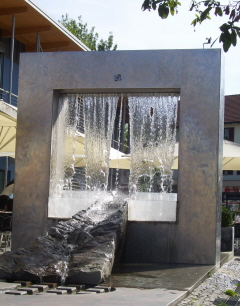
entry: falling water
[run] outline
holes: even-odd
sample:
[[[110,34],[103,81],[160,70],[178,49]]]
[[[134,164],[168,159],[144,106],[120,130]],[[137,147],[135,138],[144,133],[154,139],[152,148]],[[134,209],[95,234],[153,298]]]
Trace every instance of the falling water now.
[[[177,108],[178,95],[170,94],[164,94],[154,93],[152,94],[127,94],[129,109],[130,120],[131,158],[131,166],[129,183],[130,189],[130,194],[135,194],[136,191],[146,191],[151,192],[153,189],[153,181],[156,182],[156,176],[160,177],[158,190],[165,192],[171,187],[172,175],[172,170],[174,147],[175,143]],[[86,169],[86,190],[106,190],[108,181],[111,142],[118,101],[121,101],[120,119],[122,116],[122,103],[123,95],[115,94],[81,94],[81,99],[83,106],[85,141],[84,150]],[[53,131],[52,159],[51,164],[51,176],[50,195],[54,197],[63,197],[63,190],[71,190],[73,176],[75,172],[74,163],[75,143],[80,113],[78,100],[80,99],[78,95],[69,94],[61,96],[58,107],[58,114]],[[121,120],[118,125],[118,143],[120,143]],[[116,178],[116,186],[118,186],[118,172]]]
[[[82,95],[84,106],[84,118],[85,140],[85,144],[84,148],[85,152],[86,172],[86,184],[88,190],[106,190],[107,186],[109,170],[109,161],[111,141],[118,99],[118,95],[114,94],[86,94]]]
[[[61,95],[58,106],[58,113],[56,121],[53,127],[52,152],[50,182],[50,196],[61,197],[63,190],[71,190],[72,177],[74,173],[74,163],[75,159],[74,155],[75,145],[76,131],[78,120],[78,95],[68,94],[70,95]]]
[[[153,179],[156,174],[160,175],[161,179],[159,188],[162,192],[166,192],[171,185],[172,177],[172,168],[176,133],[176,128],[177,108],[178,96],[174,95],[155,93],[157,94],[140,94],[135,96],[129,95],[128,100],[129,100],[130,128],[131,166],[129,184],[130,194],[135,195],[136,191],[147,191],[151,192]],[[149,183],[147,190],[141,190],[144,186],[144,178]]]

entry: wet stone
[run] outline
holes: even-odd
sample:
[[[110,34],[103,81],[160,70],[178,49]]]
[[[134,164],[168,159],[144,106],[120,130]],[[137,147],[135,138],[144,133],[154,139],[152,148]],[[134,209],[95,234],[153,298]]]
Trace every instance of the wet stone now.
[[[110,202],[103,203],[97,202],[87,209],[79,212],[71,219],[67,221],[61,221],[56,226],[51,228],[47,236],[37,238],[33,245],[27,248],[21,248],[14,251],[5,253],[0,256],[0,278],[19,281],[30,280],[37,283],[46,284],[53,282],[60,283],[96,285],[108,279],[111,273],[115,257],[119,258],[123,243],[123,238],[125,234],[127,219],[127,204],[123,198],[117,198],[114,202]],[[27,283],[23,286],[30,286]]]

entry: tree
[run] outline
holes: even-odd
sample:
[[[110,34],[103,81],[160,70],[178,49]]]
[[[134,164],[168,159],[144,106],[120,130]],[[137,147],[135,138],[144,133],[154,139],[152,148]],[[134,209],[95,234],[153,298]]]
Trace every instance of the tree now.
[[[211,14],[221,17],[225,15],[228,19],[228,21],[220,26],[220,35],[213,43],[219,38],[219,42],[221,42],[223,46],[224,51],[227,52],[231,46],[236,46],[237,42],[237,38],[240,38],[240,27],[236,26],[236,24],[240,19],[240,1],[233,0],[229,0],[228,4],[223,4],[219,1],[211,0],[205,0],[201,1],[191,0],[190,11],[196,11],[195,19],[191,23],[194,27],[198,24],[200,24],[207,19],[211,19]],[[178,12],[178,7],[182,4],[176,0],[144,0],[142,7],[142,11],[149,10],[157,10],[159,15],[162,19],[166,19],[169,15],[169,12],[172,16]]]
[[[111,51],[109,50],[115,51],[117,48],[117,44],[113,44],[113,35],[110,31],[109,35],[110,34],[107,40],[99,39],[99,35],[95,31],[95,27],[93,27],[89,30],[87,26],[87,23],[84,24],[81,16],[78,16],[78,21],[75,20],[71,18],[69,18],[68,14],[65,14],[65,17],[63,14],[61,19],[59,22],[64,26],[74,35],[93,51]]]

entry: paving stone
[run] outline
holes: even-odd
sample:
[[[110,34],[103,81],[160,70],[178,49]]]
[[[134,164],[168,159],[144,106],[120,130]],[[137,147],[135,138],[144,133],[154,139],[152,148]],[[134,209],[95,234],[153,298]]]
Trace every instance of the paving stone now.
[[[67,294],[67,290],[61,290],[55,289],[51,289],[46,292],[48,293],[54,293],[60,295]]]
[[[10,291],[6,291],[5,294],[20,295],[27,295],[27,292],[25,291],[16,291],[18,290],[14,291],[16,290],[12,290]]]
[[[32,282],[30,281],[15,281],[12,283],[18,283],[22,285],[20,286],[27,287],[32,285]]]
[[[102,289],[106,292],[115,291],[111,289],[114,289],[112,287],[100,286],[95,286],[94,289]]]
[[[38,289],[36,288],[25,287],[23,288],[18,288],[18,291],[25,291],[29,294],[31,294],[38,293]]]
[[[224,292],[228,289],[236,290],[239,277],[240,273],[240,258],[235,258],[225,264],[195,289],[188,297],[181,301],[178,305],[181,306],[189,305],[206,306],[218,305],[220,302],[226,302],[228,298]],[[198,298],[197,302],[192,300],[197,297]]]
[[[76,287],[64,286],[60,286],[56,288],[58,289],[56,290],[67,290],[68,295],[69,294],[76,293],[77,290]]]
[[[83,290],[87,289],[86,288],[85,284],[68,284],[67,287],[69,286],[70,287],[75,287],[78,291]]]
[[[12,283],[4,282],[0,282],[0,292],[2,291],[9,290],[13,290],[18,288],[21,287],[21,284]]]
[[[57,283],[43,282],[39,284],[42,285],[46,285],[50,287],[48,288],[55,288],[59,285]]]
[[[95,286],[94,288],[90,288],[86,289],[86,292],[94,292],[99,293],[103,293],[106,291],[103,289],[95,289]]]
[[[37,288],[39,292],[44,292],[48,290],[49,288],[49,286],[47,285],[31,285],[30,288]]]
[[[75,294],[95,294],[98,292],[92,291],[79,291]]]

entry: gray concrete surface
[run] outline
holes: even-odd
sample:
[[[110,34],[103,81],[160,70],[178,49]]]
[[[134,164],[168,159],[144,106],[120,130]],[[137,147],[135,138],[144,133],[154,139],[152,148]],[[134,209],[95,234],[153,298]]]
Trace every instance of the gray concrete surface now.
[[[4,291],[14,289],[15,284],[0,282],[0,306],[20,305],[24,306],[32,305],[36,306],[41,305],[48,306],[57,304],[58,306],[73,305],[117,305],[145,305],[172,306],[177,305],[204,280],[215,270],[215,266],[207,265],[133,265],[126,265],[119,270],[115,269],[111,278],[105,285],[114,286],[117,290],[109,293],[91,294],[86,294],[58,295],[47,293],[43,293],[36,295],[31,295],[17,296],[4,294]],[[221,254],[222,262],[231,258],[232,253]],[[12,288],[7,289],[7,286],[11,287],[12,284]]]

